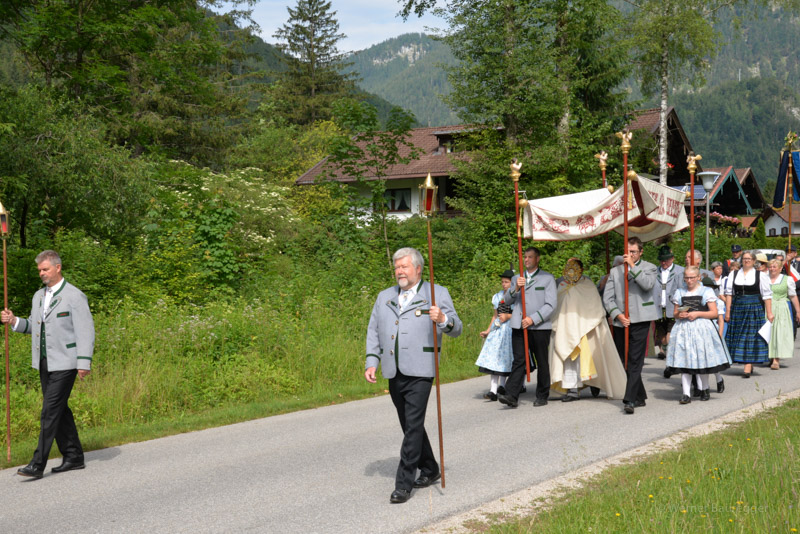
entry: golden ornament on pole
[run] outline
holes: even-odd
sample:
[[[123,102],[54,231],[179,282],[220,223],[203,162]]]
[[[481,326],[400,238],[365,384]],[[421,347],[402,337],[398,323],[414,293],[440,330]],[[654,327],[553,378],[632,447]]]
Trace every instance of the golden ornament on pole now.
[[[437,210],[437,198],[438,186],[436,186],[429,172],[426,179],[419,187],[420,192],[419,205],[420,214],[426,217],[429,260],[429,269],[431,300],[431,306],[436,306],[433,259],[431,223],[430,219]],[[439,365],[438,342],[436,326],[432,321],[433,335],[433,351],[435,374],[435,381],[437,404],[438,434],[439,438],[441,481],[441,485],[444,490],[446,484],[443,448],[443,437]]]
[[[690,265],[695,266],[695,237],[694,196],[694,181],[697,168],[697,163],[695,162],[702,160],[702,156],[693,154],[695,153],[691,151],[687,159],[687,165],[690,175],[690,251],[692,251],[690,257]]]

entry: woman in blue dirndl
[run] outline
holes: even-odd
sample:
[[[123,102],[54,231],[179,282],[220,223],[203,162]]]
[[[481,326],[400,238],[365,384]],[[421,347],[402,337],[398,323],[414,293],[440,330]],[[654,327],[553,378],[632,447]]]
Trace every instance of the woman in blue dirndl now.
[[[508,321],[511,317],[512,309],[511,305],[505,303],[503,299],[504,293],[511,285],[511,280],[514,274],[510,269],[501,274],[501,280],[503,289],[492,297],[492,305],[494,309],[492,320],[488,329],[479,334],[486,339],[476,363],[481,372],[490,374],[491,378],[489,391],[484,394],[483,398],[493,401],[497,400],[498,391],[502,394],[506,393],[504,387],[506,379],[510,374],[513,360],[513,354],[511,340],[512,333]]]
[[[717,316],[717,299],[713,289],[700,283],[699,270],[696,266],[688,266],[684,272],[685,288],[678,288],[672,297],[676,322],[672,330],[667,356],[667,365],[682,374],[683,395],[679,403],[686,404],[691,402],[690,392],[693,376],[697,375],[700,385],[700,399],[705,401],[710,399],[708,374],[717,373],[729,367],[731,362],[727,348],[720,335],[716,324]]]
[[[755,254],[751,251],[745,251],[742,256],[742,268],[732,274],[733,282],[726,288],[726,294],[732,296],[731,304],[726,311],[726,320],[728,324],[725,340],[733,362],[744,364],[744,378],[750,377],[754,363],[765,363],[769,361],[769,351],[767,343],[758,332],[768,319],[772,323],[773,315],[771,304],[772,295],[768,273],[759,272],[754,266]]]

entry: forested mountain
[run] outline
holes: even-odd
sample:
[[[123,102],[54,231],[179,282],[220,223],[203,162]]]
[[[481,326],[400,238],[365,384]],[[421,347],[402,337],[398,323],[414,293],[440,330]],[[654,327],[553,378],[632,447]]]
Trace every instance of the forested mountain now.
[[[457,124],[461,122],[458,118],[442,100],[440,96],[449,94],[451,88],[442,65],[452,65],[455,61],[447,45],[433,39],[426,35],[417,33],[409,33],[388,40],[352,55],[353,66],[349,69],[358,73],[362,79],[359,85],[365,90],[380,96],[392,103],[413,112],[420,124],[426,126]]]
[[[800,129],[800,53],[800,19],[779,9],[759,8],[755,17],[742,11],[736,13],[741,20],[737,23],[731,13],[722,16],[715,26],[722,36],[723,44],[706,74],[706,84],[697,90],[681,86],[670,98],[694,147],[704,156],[704,167],[730,165],[753,168],[757,180],[762,184],[775,177],[777,152],[787,131]],[[446,44],[422,34],[410,33],[393,38],[354,54],[352,68],[362,76],[361,87],[413,112],[421,125],[456,124],[462,122],[439,97],[449,93],[450,87],[442,65],[452,65],[455,61]],[[635,79],[625,82],[631,88],[631,98],[641,98]],[[644,100],[639,107],[657,107],[656,100]]]
[[[789,130],[798,131],[800,127],[800,95],[797,90],[772,77],[755,77],[740,81],[729,81],[695,93],[678,93],[672,96],[672,103],[678,111],[680,120],[693,146],[703,157],[702,165],[706,168],[732,165],[737,168],[752,167],[755,176],[761,185],[776,179],[779,154],[784,137]]]

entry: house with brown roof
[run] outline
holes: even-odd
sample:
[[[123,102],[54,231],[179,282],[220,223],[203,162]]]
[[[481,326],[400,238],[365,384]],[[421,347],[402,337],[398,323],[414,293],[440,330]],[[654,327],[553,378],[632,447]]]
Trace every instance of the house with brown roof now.
[[[675,187],[684,185],[690,182],[690,174],[688,169],[687,156],[694,150],[679,120],[674,107],[670,106],[667,111],[666,117],[667,123],[667,162],[670,167],[667,176],[667,185]],[[660,108],[633,111],[633,118],[626,128],[632,132],[641,131],[655,140],[657,146],[660,134],[659,128],[660,122]],[[697,171],[701,173],[702,167],[699,161]]]
[[[771,206],[766,206],[760,216],[764,221],[765,232],[768,237],[781,236],[787,236],[789,231],[789,211],[787,202],[781,209],[776,209]],[[792,235],[800,235],[800,203],[792,203],[791,217],[792,221]],[[754,228],[757,224],[758,218],[756,218],[749,224]]]
[[[767,204],[750,167],[738,170],[730,166],[726,167],[705,169],[706,172],[715,172],[719,173],[709,194],[712,212],[730,216],[737,215],[755,215],[765,208]],[[674,107],[669,107],[667,111],[668,141],[668,162],[670,166],[667,178],[667,185],[687,193],[689,192],[691,179],[688,168],[687,157],[693,148],[679,120]],[[634,116],[627,128],[632,131],[642,130],[648,135],[652,136],[657,144],[659,138],[660,108],[653,108],[634,112]],[[695,210],[705,211],[706,194],[698,174],[704,172],[701,162],[697,162],[694,192]],[[687,194],[686,206],[688,211],[690,201]]]
[[[386,180],[386,191],[384,196],[388,206],[388,214],[397,218],[406,218],[419,213],[419,188],[429,172],[438,186],[438,210],[444,212],[449,210],[444,198],[453,195],[453,190],[451,176],[456,170],[455,162],[460,159],[468,159],[468,153],[459,150],[458,138],[470,130],[468,126],[459,125],[439,127],[415,128],[410,131],[409,142],[420,151],[420,157],[405,164],[395,164],[386,169],[384,176],[363,176],[366,181],[381,179]],[[364,196],[369,196],[368,188],[354,177],[345,175],[341,170],[333,167],[326,157],[296,180],[296,185],[309,185],[327,179],[342,183],[351,184],[361,189]],[[407,157],[411,149],[405,146],[400,149],[400,157]]]

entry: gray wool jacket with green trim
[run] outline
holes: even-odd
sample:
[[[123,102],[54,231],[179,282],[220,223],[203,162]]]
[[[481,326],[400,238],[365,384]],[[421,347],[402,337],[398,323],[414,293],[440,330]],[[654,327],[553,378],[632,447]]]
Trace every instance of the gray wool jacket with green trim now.
[[[86,295],[74,286],[65,281],[61,288],[53,294],[48,311],[43,310],[45,291],[44,286],[33,295],[31,313],[27,319],[20,317],[14,331],[32,335],[32,366],[38,370],[41,353],[41,326],[43,320],[45,327],[45,347],[48,372],[76,369],[90,371],[94,348],[95,333],[93,320]]]
[[[385,290],[379,294],[373,307],[368,327],[366,342],[366,358],[365,369],[380,365],[383,378],[391,379],[395,377],[398,368],[403,375],[415,377],[435,377],[433,346],[433,325],[429,315],[431,305],[430,282],[420,282],[417,293],[410,303],[401,311],[399,304],[399,287],[395,286]],[[454,308],[452,300],[447,289],[437,284],[435,288],[436,305],[447,315],[447,321],[444,326],[437,326],[436,331],[440,359],[442,346],[442,333],[452,337],[460,336],[462,329],[462,323]]]
[[[629,315],[632,323],[639,323],[655,320],[661,317],[661,309],[655,301],[653,289],[658,281],[658,275],[656,266],[641,259],[634,267],[629,269],[628,274]],[[603,304],[608,314],[614,321],[614,325],[620,327],[624,325],[616,318],[624,312],[625,300],[624,281],[624,265],[618,265],[612,269],[605,287],[603,297]]]

